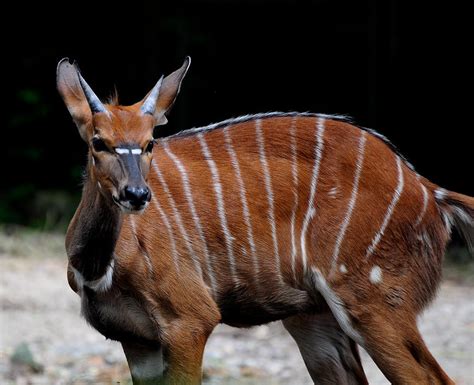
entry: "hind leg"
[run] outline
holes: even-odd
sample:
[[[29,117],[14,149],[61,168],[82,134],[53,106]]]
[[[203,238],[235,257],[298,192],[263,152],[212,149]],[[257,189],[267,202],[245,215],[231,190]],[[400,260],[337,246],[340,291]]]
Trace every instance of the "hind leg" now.
[[[401,313],[396,316],[391,317],[377,315],[373,316],[359,324],[358,330],[364,340],[364,346],[380,369],[392,384],[428,384],[432,385],[439,384],[455,384],[449,378],[428,350],[417,328],[416,321],[408,314]]]
[[[427,348],[417,329],[416,320],[417,313],[414,309],[408,293],[408,289],[404,290],[404,295],[395,301],[387,301],[387,289],[380,286],[370,285],[351,285],[350,281],[346,280],[333,287],[327,283],[319,270],[313,269],[312,284],[326,301],[342,329],[356,341],[366,349],[380,369],[391,383],[403,385],[411,384],[416,385],[454,384],[435,360]]]
[[[293,316],[283,321],[285,327],[296,342],[298,346],[307,368],[315,384],[330,385],[351,385],[368,384],[363,370],[361,364],[357,346],[341,329],[331,312],[330,311],[320,314],[305,315],[305,314]]]

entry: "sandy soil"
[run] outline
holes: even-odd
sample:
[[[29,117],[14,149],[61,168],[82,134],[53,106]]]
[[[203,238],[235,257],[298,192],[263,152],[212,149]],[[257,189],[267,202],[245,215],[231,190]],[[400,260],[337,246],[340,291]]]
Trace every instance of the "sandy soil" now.
[[[68,287],[65,276],[65,261],[56,257],[39,259],[11,257],[0,253],[0,384],[31,384],[66,385],[95,384],[128,384],[128,370],[119,344],[106,340],[86,324],[79,314],[79,299]],[[308,385],[312,383],[306,371],[296,346],[279,322],[243,331],[220,325],[209,341],[205,355],[205,376],[207,384],[217,384]],[[438,298],[420,320],[420,327],[430,349],[457,384],[474,384],[474,286],[447,281],[442,286]],[[22,341],[26,343],[33,354],[35,361],[43,366],[42,372],[35,373],[26,366],[12,363],[11,356]],[[384,384],[388,382],[364,353],[365,368],[371,384]]]

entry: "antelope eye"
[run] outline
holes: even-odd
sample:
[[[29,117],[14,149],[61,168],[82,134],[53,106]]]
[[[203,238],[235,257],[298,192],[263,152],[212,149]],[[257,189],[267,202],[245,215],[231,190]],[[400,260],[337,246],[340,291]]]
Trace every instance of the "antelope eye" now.
[[[152,151],[154,144],[154,140],[153,140],[151,141],[150,141],[146,147],[145,151],[148,152],[152,152]]]
[[[92,143],[92,145],[94,149],[96,152],[109,151],[109,150],[105,143],[102,139],[98,138],[93,138]]]

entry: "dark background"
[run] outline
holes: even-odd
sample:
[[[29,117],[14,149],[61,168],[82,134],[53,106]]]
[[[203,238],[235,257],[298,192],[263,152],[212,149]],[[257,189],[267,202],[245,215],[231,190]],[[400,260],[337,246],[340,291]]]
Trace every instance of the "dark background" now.
[[[192,56],[192,64],[167,126],[155,130],[158,136],[248,113],[289,110],[349,114],[360,125],[374,128],[389,137],[424,176],[449,189],[474,195],[472,128],[472,27],[467,4],[448,7],[446,2],[360,1],[327,0],[297,1],[230,0],[160,1],[127,2],[66,2],[50,5],[43,3],[9,3],[11,10],[3,13],[2,38],[3,81],[2,174],[0,181],[0,222],[17,223],[44,228],[61,228],[69,221],[80,193],[81,171],[85,161],[86,150],[55,88],[56,63],[64,56],[77,59],[84,76],[99,96],[105,98],[117,87],[122,104],[131,104],[141,99],[163,73],[168,74],[180,66],[186,54]]]

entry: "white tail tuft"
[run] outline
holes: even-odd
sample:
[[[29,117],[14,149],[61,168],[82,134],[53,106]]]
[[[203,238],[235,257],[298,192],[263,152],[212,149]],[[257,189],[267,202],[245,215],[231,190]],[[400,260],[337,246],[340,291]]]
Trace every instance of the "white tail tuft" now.
[[[447,228],[450,231],[453,225],[457,228],[465,240],[471,253],[474,257],[474,198],[464,195],[442,189],[437,189],[434,193],[435,198],[439,206]]]

